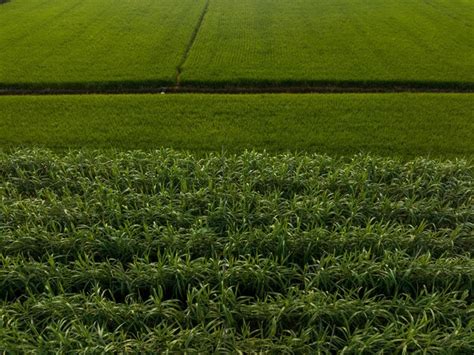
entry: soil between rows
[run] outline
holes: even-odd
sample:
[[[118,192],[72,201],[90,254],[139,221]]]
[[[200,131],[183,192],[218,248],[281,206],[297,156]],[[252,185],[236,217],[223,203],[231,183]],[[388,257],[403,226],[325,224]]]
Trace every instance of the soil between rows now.
[[[295,94],[306,93],[401,93],[474,93],[474,83],[462,84],[458,86],[452,83],[442,83],[439,85],[434,85],[393,83],[385,83],[381,84],[377,83],[351,84],[346,83],[336,84],[324,84],[312,86],[287,86],[283,85],[273,86],[262,85],[252,86],[240,86],[234,85],[218,87],[213,85],[209,86],[196,85],[196,86],[187,85],[173,86],[140,86],[135,83],[129,86],[121,84],[105,83],[106,84],[93,87],[89,84],[65,84],[63,88],[58,84],[52,84],[51,86],[39,87],[29,86],[31,87],[0,88],[0,96],[15,95],[57,95],[110,94],[161,94],[170,93],[177,94],[182,93],[221,94],[260,94],[283,93]]]

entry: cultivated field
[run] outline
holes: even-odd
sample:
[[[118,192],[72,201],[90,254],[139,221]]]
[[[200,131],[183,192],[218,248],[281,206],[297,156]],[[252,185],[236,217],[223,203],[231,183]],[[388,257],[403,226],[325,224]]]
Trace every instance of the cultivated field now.
[[[269,95],[209,95],[183,94],[179,95],[138,95],[10,96],[0,97],[0,110],[3,114],[0,120],[0,147],[41,145],[52,148],[109,147],[153,149],[157,147],[171,147],[196,151],[241,151],[246,148],[256,148],[273,152],[286,151],[307,151],[342,155],[363,152],[410,158],[420,155],[442,157],[474,157],[474,94],[399,94]]]
[[[132,353],[397,354],[474,354],[474,0],[0,0],[0,354],[47,353],[72,354]]]
[[[1,265],[0,272],[0,348],[15,352],[36,351],[138,352],[193,351],[212,353],[221,351],[322,352],[413,353],[450,351],[459,355],[474,352],[474,310],[473,306],[474,264],[471,253],[474,247],[473,168],[462,161],[444,162],[420,159],[407,163],[361,155],[346,161],[318,155],[271,155],[247,152],[237,156],[212,154],[204,158],[169,150],[151,152],[113,153],[74,151],[60,157],[44,150],[18,150],[0,156]]]
[[[402,0],[258,0],[211,0],[206,17],[184,69],[182,82],[219,86],[227,84],[256,85],[286,84],[301,85],[336,83],[383,86],[407,83],[422,86],[460,86],[474,83],[474,2],[462,0],[434,0],[424,1]]]
[[[204,4],[204,0],[151,0],[129,1],[101,0],[14,0],[0,6],[0,87],[33,87],[72,88],[123,87],[174,85],[176,71]]]
[[[463,0],[320,0],[144,0],[139,1],[93,0],[14,0],[2,6],[0,13],[2,28],[0,35],[0,88],[87,88],[94,90],[109,88],[120,90],[180,85],[224,88],[228,86],[294,86],[301,87],[342,86],[390,88],[400,87],[473,90],[474,83],[474,2]]]

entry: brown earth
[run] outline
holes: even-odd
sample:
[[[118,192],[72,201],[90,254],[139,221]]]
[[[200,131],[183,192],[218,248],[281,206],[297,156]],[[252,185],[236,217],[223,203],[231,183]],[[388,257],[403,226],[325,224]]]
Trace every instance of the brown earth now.
[[[86,94],[139,94],[192,93],[215,94],[260,94],[283,93],[295,94],[304,93],[398,93],[406,92],[421,93],[471,93],[474,91],[469,88],[447,88],[413,87],[409,85],[389,86],[351,86],[323,85],[321,86],[304,86],[300,87],[294,86],[279,86],[245,87],[233,86],[217,88],[213,87],[181,86],[164,87],[116,88],[111,87],[107,88],[29,88],[8,88],[0,89],[0,96],[13,95],[63,95]]]

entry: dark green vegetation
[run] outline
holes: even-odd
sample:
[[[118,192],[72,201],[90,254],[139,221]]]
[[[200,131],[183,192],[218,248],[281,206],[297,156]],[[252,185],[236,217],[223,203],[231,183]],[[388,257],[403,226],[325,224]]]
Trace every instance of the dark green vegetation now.
[[[2,6],[0,13],[0,87],[47,87],[51,88],[80,87],[96,88],[113,86],[119,88],[160,85],[173,85],[175,81],[176,71],[204,4],[204,0],[147,0],[133,1],[101,0],[14,0]]]
[[[315,155],[271,155],[249,152],[237,156],[213,154],[203,158],[170,150],[120,153],[74,151],[60,157],[46,150],[19,150],[0,156],[0,349],[10,352],[141,351],[156,352],[194,350],[207,353],[219,351],[327,352],[414,353],[474,353],[474,262],[471,255],[474,247],[473,167],[462,161],[444,162],[423,159],[407,162],[358,155],[350,161]]]
[[[161,146],[198,151],[223,150],[236,152],[248,148],[265,149],[272,152],[291,150],[346,154],[358,152],[369,152],[385,155],[408,157],[427,155],[442,157],[474,156],[474,102],[472,94],[388,94],[316,95],[184,95],[120,95],[0,97],[0,146],[6,148],[18,145],[27,146],[44,146],[57,149],[72,147],[106,147],[154,149]]]
[[[357,90],[370,87],[389,89],[398,87],[418,89],[474,90],[474,2],[466,0],[223,0],[14,0],[2,6],[0,13],[0,89],[76,89],[128,91],[133,89],[180,85],[225,88],[231,86],[353,87]]]

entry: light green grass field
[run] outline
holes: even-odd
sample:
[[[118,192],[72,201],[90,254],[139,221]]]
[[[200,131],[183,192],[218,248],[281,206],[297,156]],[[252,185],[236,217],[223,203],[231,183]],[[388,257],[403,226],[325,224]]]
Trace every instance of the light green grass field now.
[[[120,86],[124,87],[148,85],[172,85],[175,79],[176,68],[184,52],[204,4],[204,0],[119,0],[14,0],[0,6],[0,87],[88,87]]]
[[[176,82],[176,73],[184,54],[188,53],[179,84],[224,87],[231,85],[256,86],[292,85],[296,86],[343,85],[390,87],[401,85],[424,88],[474,89],[474,2],[464,0],[374,0],[369,2],[362,0],[208,0],[138,0],[13,0],[1,6],[0,13],[0,88],[108,88],[121,89],[145,87],[173,86]],[[193,44],[193,34],[196,29],[197,37]]]
[[[183,83],[220,86],[228,84],[254,85],[289,84],[297,85],[353,82],[366,85],[394,85],[399,82],[422,86],[460,86],[474,83],[474,2],[469,0],[320,0],[210,0],[209,9],[183,72]]]
[[[80,147],[108,147],[153,149],[161,146],[198,151],[220,150],[239,151],[247,148],[266,149],[271,151],[300,150],[339,154],[352,154],[358,152],[370,152],[385,155],[398,155],[408,157],[427,155],[448,157],[461,156],[471,156],[474,152],[474,102],[472,94],[346,94],[320,95],[303,94],[259,95],[211,95],[183,94],[179,95],[117,95],[0,97],[0,146],[5,148],[17,145],[31,146],[40,145],[53,148]]]

